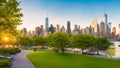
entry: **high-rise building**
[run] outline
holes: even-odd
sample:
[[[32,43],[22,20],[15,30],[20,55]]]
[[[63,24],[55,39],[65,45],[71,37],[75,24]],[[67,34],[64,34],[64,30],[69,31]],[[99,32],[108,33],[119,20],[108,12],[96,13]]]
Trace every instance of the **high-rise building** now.
[[[104,22],[101,22],[100,25],[100,36],[105,36],[105,27],[104,24],[105,26]]]
[[[111,33],[111,22],[109,22],[108,25],[108,29],[107,34],[109,39],[110,39]]]
[[[71,28],[70,21],[67,21],[67,28],[66,32],[69,33],[71,33]]]
[[[116,27],[113,27],[112,30],[113,33],[116,34]]]
[[[97,37],[99,33],[99,24],[97,23],[97,19],[94,19],[92,22],[91,26],[94,30],[93,35]]]
[[[111,39],[116,39],[116,28],[114,27],[112,28]]]
[[[65,32],[65,27],[63,25],[61,28],[61,32]]]
[[[78,25],[74,25],[74,30],[78,30]]]
[[[119,27],[119,37],[120,35],[120,23],[118,29]]]
[[[43,36],[44,36],[43,24],[42,26],[41,24],[40,31],[40,35]]]
[[[27,28],[23,28],[22,30],[24,35],[26,36],[27,34]]]
[[[109,30],[108,29],[108,17],[106,13],[105,13],[103,17],[104,27],[105,25],[105,31]]]
[[[47,16],[45,20],[45,25],[44,34],[45,36],[48,35],[49,31],[49,20]]]
[[[56,25],[56,32],[60,32],[60,25]]]
[[[49,30],[49,33],[54,33],[55,31],[55,29],[51,23]]]
[[[49,25],[49,21],[48,17],[46,17],[45,22],[45,30],[48,31]]]
[[[40,36],[40,27],[39,26],[35,28],[35,34],[36,36]]]

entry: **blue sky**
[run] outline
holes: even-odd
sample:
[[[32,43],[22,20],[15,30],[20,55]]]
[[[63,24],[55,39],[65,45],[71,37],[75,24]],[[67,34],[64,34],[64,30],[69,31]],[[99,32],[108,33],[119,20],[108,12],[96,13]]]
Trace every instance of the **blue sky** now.
[[[49,19],[49,23],[52,24],[54,24],[55,27],[57,23],[58,24],[62,26],[63,24],[66,28],[66,22],[69,21],[70,21],[72,26],[71,26],[73,29],[74,24],[77,24],[81,26],[81,28],[83,28],[90,25],[93,19],[97,18],[98,19],[98,23],[100,23],[105,12],[108,14],[108,21],[111,22],[112,22],[112,26],[114,26],[118,27],[118,25],[120,22],[120,7],[119,9],[120,3],[119,5],[120,1],[120,0],[20,0],[21,2],[20,6],[22,9],[22,11],[21,11],[24,15],[23,20],[23,24],[18,28],[22,28],[26,27],[29,30],[35,30],[33,29],[37,26],[44,25],[45,23],[45,19],[48,15]]]

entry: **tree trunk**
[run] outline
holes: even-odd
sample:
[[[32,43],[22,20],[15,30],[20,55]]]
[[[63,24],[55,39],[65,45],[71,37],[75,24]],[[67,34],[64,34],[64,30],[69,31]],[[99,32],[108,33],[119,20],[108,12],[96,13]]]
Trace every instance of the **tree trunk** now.
[[[99,51],[97,51],[97,55],[99,55]]]
[[[65,51],[63,47],[62,46],[61,50],[64,55],[64,51]]]
[[[82,50],[82,55],[84,52],[83,53],[84,49],[82,49]]]

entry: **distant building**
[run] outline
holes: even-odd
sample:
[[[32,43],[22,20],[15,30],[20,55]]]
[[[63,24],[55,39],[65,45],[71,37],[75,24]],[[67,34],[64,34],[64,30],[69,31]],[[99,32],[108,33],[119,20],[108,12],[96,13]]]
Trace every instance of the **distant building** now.
[[[116,28],[114,27],[112,28],[111,39],[116,39]]]
[[[72,34],[79,34],[79,30],[78,25],[74,25],[74,31],[73,29]]]
[[[40,36],[40,27],[38,26],[39,27],[35,27],[35,34],[36,36]]]
[[[107,34],[109,39],[110,39],[111,31],[111,22],[109,22],[108,25],[108,29]]]
[[[22,30],[24,35],[27,36],[27,28],[23,28]]]
[[[60,32],[60,25],[56,25],[56,32]]]
[[[63,25],[61,28],[61,32],[65,32],[65,27]]]
[[[40,36],[44,36],[44,32],[43,25],[41,25],[40,30]]]
[[[101,22],[100,25],[100,36],[105,36],[105,27],[104,24],[105,26],[104,22]]]
[[[48,35],[49,31],[49,21],[48,17],[46,17],[45,22],[45,27],[44,32],[44,36]]]
[[[70,21],[67,21],[67,28],[66,32],[69,33],[71,33],[71,28]]]
[[[103,17],[103,21],[102,19],[103,23],[104,21],[105,31],[109,30],[108,29],[108,17],[106,13],[105,13]]]
[[[54,33],[55,31],[55,29],[51,23],[49,30],[49,33]]]
[[[118,34],[120,38],[120,23],[118,29],[119,29],[119,33]]]
[[[93,36],[97,37],[98,35],[99,37],[99,24],[97,23],[97,19],[94,19],[92,22],[91,27],[95,30],[93,32]]]

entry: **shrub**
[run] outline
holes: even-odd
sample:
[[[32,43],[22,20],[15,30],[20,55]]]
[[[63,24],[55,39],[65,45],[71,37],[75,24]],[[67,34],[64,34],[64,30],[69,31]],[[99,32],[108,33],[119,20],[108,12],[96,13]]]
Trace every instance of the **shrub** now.
[[[16,48],[0,48],[0,54],[5,55],[15,54],[21,51],[20,49]]]
[[[4,60],[0,60],[0,68],[3,67],[10,67],[11,63],[10,60],[6,59],[2,59]]]

